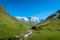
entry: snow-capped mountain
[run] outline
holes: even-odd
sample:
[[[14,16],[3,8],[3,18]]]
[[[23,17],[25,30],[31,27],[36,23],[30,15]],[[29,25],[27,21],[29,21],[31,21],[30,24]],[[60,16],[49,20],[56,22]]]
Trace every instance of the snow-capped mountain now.
[[[40,22],[39,18],[35,17],[29,17],[29,21],[36,22],[34,23],[39,23]]]
[[[19,20],[22,20],[28,22],[30,20],[26,17],[22,17],[18,16],[19,17],[15,17]]]
[[[22,20],[27,22],[31,21],[32,22],[39,23],[40,21],[40,19],[36,17],[30,17],[26,18],[28,17],[22,17],[19,16],[15,17],[19,20]]]

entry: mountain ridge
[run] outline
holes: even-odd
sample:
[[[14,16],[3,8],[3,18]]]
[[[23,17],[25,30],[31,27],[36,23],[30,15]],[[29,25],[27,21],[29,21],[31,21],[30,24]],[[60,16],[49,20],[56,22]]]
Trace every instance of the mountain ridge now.
[[[48,17],[46,17],[48,18],[35,26],[37,28],[34,30],[34,34],[31,35],[28,40],[31,40],[29,39],[33,40],[60,40],[60,10],[57,11],[53,14]],[[33,39],[33,38],[34,38],[35,39]]]
[[[48,17],[47,18],[46,20],[50,18],[50,19],[54,18],[54,19],[60,16],[60,10],[57,10],[56,13],[53,14]]]
[[[18,16],[16,17],[18,20],[22,20],[27,22],[31,21],[37,23],[41,22],[40,21],[40,19],[36,17],[22,17]]]

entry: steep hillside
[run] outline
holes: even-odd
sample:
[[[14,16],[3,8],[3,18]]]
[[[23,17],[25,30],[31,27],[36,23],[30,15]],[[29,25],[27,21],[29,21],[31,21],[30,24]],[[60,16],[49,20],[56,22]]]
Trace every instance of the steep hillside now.
[[[37,25],[38,29],[39,27],[43,27],[43,29],[46,25],[48,27],[52,26],[50,27],[55,27],[53,28],[58,27],[60,26],[59,23],[60,25],[60,10],[59,10],[54,14],[53,14],[50,16],[44,21]],[[50,26],[48,26],[49,24]]]
[[[53,14],[50,16],[45,20],[37,25],[36,24],[36,29],[37,30],[33,31],[33,33],[29,38],[28,40],[60,40],[60,10],[59,10],[54,14]]]
[[[3,7],[1,5],[0,7],[0,39],[1,39],[5,40],[6,38],[13,37],[17,35],[19,35],[27,30],[27,29],[26,25],[23,24],[19,21],[7,13]]]

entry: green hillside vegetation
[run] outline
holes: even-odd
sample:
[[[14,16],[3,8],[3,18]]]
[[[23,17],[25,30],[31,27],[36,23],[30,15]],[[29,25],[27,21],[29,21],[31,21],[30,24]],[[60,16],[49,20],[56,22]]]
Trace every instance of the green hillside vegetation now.
[[[34,30],[32,35],[29,35],[31,36],[27,39],[30,40],[60,40],[60,10],[59,10],[54,14],[53,14],[50,16],[45,20],[37,25],[36,26],[36,30]]]
[[[18,20],[22,23],[24,24],[29,28],[27,29],[32,29],[30,28],[34,26],[38,24],[32,21],[27,22],[23,20]]]
[[[13,38],[15,36],[19,35],[27,30],[27,26],[16,19],[7,13],[3,7],[1,5],[0,7],[0,38],[1,40],[5,40],[6,39],[7,40],[7,38]]]

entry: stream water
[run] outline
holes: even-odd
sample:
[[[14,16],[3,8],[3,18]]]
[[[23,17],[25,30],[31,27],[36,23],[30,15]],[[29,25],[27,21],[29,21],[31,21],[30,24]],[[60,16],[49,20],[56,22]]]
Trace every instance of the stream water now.
[[[32,31],[34,30],[29,30],[28,33],[24,34],[23,37],[25,37],[25,38],[32,34]]]
[[[32,31],[34,30],[29,30],[25,33],[21,33],[20,35],[16,36],[16,38],[21,38],[18,40],[27,40],[28,38],[33,32]]]

